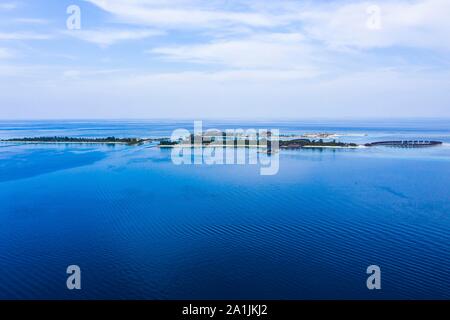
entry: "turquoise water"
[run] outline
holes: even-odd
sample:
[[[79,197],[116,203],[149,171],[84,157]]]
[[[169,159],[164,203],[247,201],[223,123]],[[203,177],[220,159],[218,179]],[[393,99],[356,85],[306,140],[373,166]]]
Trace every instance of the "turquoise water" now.
[[[307,122],[252,123],[208,122],[205,126],[221,128],[249,127],[280,128],[282,133],[326,131],[344,134],[341,140],[363,142],[401,138],[443,140],[444,146],[422,149],[371,148],[359,149],[280,151],[280,171],[275,176],[261,176],[257,165],[173,165],[169,152],[152,146],[47,145],[0,144],[0,299],[104,299],[367,299],[450,299],[450,122],[443,121],[421,122]],[[88,136],[163,136],[180,127],[190,128],[193,122],[125,121],[55,122],[0,122],[0,138],[53,135]],[[82,291],[66,290],[66,267],[73,263],[82,268]],[[373,264],[380,265],[382,273],[382,290],[370,292],[366,287],[366,267]]]

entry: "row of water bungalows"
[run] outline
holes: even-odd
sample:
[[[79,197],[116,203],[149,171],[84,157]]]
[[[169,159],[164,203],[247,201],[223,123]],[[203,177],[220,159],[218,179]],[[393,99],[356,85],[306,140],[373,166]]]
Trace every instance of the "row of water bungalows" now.
[[[401,147],[428,147],[433,146],[442,145],[442,142],[438,141],[420,140],[400,140],[398,141],[386,141],[374,142],[365,144],[365,146],[369,147],[376,146],[382,146]]]

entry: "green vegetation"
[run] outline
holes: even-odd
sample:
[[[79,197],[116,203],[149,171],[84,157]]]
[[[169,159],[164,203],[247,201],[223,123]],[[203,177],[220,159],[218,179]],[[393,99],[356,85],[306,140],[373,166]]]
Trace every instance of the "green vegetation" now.
[[[147,140],[135,138],[117,138],[113,136],[104,138],[96,138],[60,137],[54,136],[56,137],[28,137],[17,139],[12,139],[0,140],[6,142],[15,142],[38,143],[103,143],[105,144],[120,143],[132,145],[138,144],[143,142]]]
[[[160,146],[171,146],[176,145],[179,143],[174,141],[168,140],[160,140]]]
[[[193,144],[197,137],[203,146],[215,146],[217,142],[224,147],[261,147],[266,146],[270,149],[273,142],[267,140],[267,138],[253,139],[251,140],[247,138],[241,139],[237,137],[225,140],[223,134],[219,133],[219,136],[196,137],[192,134],[184,140],[173,141],[168,138],[143,139],[139,138],[117,138],[113,136],[102,138],[66,137],[28,137],[17,139],[10,139],[0,140],[0,142],[35,143],[77,143],[120,144],[135,145],[147,142],[159,142],[159,146],[164,147],[171,147],[180,144],[184,146]],[[294,139],[290,140],[279,140],[279,147],[287,149],[289,148],[293,149],[307,147],[357,147],[358,145],[354,143],[335,142],[336,140],[331,141],[303,139]]]
[[[335,140],[326,142],[321,139],[317,140],[301,139],[293,139],[295,140],[290,140],[280,141],[280,148],[291,148],[314,147],[357,147],[358,145],[354,143],[335,142],[337,141]]]

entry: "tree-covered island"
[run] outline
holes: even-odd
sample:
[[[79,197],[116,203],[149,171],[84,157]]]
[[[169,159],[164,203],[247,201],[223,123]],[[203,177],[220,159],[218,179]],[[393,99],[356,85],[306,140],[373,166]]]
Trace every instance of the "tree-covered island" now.
[[[303,139],[294,139],[292,140],[280,140],[279,144],[280,148],[288,149],[292,149],[308,147],[318,147],[316,148],[325,147],[350,148],[354,148],[359,146],[358,144],[354,143],[337,142],[336,140],[329,141],[325,141],[322,139],[317,140]]]
[[[128,138],[117,138],[113,136],[111,137],[97,138],[75,137],[61,137],[55,136],[53,137],[30,137],[20,138],[4,139],[0,140],[2,142],[30,143],[76,143],[80,144],[87,143],[110,144],[120,144],[135,145],[150,141],[153,139]]]
[[[33,137],[2,139],[0,141],[4,143],[30,143],[39,144],[64,143],[83,144],[87,143],[96,144],[113,144],[140,145],[144,143],[153,143],[162,148],[185,147],[213,147],[236,148],[240,147],[253,148],[267,148],[271,149],[276,140],[280,149],[322,148],[352,148],[363,147],[386,146],[411,147],[420,147],[442,145],[441,141],[386,141],[367,143],[364,145],[353,143],[340,142],[335,140],[312,139],[300,138],[290,138],[285,136],[273,137],[269,138],[266,136],[226,136],[223,132],[215,135],[202,135],[196,136],[192,135],[174,140],[166,137],[154,138],[118,138],[113,136],[92,138],[82,137],[61,137],[57,136],[51,137]]]
[[[267,147],[267,145],[273,144],[274,139],[268,139],[268,137],[251,137],[239,136],[225,137],[225,135],[219,134],[215,136],[197,136],[191,135],[187,137],[179,139],[175,141],[169,139],[161,140],[159,145],[162,147],[166,147],[171,148],[176,146],[181,147],[245,147],[262,148]],[[354,148],[360,146],[355,143],[338,142],[335,140],[329,141],[325,141],[322,139],[315,140],[309,139],[290,139],[284,136],[281,136],[275,139],[279,144],[279,148],[284,149],[293,149],[313,147],[320,148],[320,147],[339,148]]]

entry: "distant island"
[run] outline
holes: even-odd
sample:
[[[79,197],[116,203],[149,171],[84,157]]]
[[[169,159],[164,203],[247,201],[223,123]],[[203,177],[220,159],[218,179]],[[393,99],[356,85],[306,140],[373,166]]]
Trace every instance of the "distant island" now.
[[[292,140],[279,141],[280,148],[289,149],[301,148],[316,147],[318,148],[323,147],[347,148],[355,148],[361,146],[355,143],[350,143],[338,142],[335,140],[329,141],[325,141],[322,139],[317,140],[303,139],[296,139]]]
[[[28,137],[17,139],[18,138],[10,139],[4,139],[0,140],[2,142],[30,143],[74,143],[78,144],[87,143],[110,144],[123,144],[134,145],[142,143],[152,139],[128,138],[117,138],[113,136],[104,138],[95,138],[73,137],[60,137],[56,136],[54,137]]]
[[[185,138],[180,138],[174,141],[167,137],[159,138],[118,138],[113,136],[109,137],[92,138],[82,137],[60,137],[56,136],[52,137],[32,137],[5,139],[0,140],[0,142],[19,143],[50,144],[54,143],[69,144],[115,144],[138,145],[145,143],[152,143],[159,142],[158,146],[162,148],[185,147],[185,148],[196,147],[222,147],[227,148],[231,147],[262,148],[266,148],[271,149],[273,142],[273,138],[263,137],[242,137],[244,136],[225,137],[224,133],[213,135],[204,135],[194,136],[193,134]],[[392,147],[410,147],[408,148],[435,146],[443,144],[439,141],[418,140],[390,141],[382,141],[363,144],[341,142],[334,140],[326,140],[320,139],[316,140],[301,138],[287,139],[281,140],[281,136],[277,139],[280,149],[322,148],[348,148],[371,147],[381,146]]]
[[[301,136],[304,138],[308,138],[317,139],[317,138],[321,139],[325,139],[334,138],[338,137],[338,135],[334,133],[306,133]]]
[[[417,140],[401,140],[399,141],[384,141],[368,143],[365,144],[366,147],[380,146],[397,147],[403,147],[408,148],[413,147],[417,148],[418,147],[426,147],[433,146],[442,145],[442,141]]]

